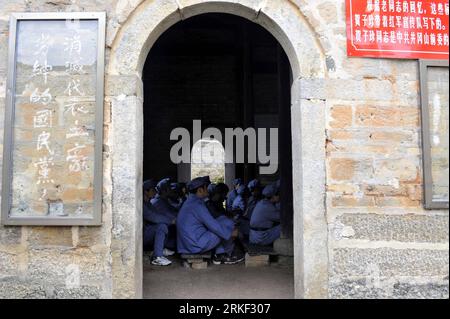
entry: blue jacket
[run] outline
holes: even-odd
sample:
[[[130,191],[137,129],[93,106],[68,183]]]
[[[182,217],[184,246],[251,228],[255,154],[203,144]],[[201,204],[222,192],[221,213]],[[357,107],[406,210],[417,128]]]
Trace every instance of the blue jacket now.
[[[179,253],[190,253],[194,254],[203,252],[212,240],[218,237],[224,240],[229,240],[232,234],[232,230],[228,229],[222,224],[212,217],[206,206],[205,202],[194,194],[191,194],[183,205],[178,215],[177,222],[177,247]]]
[[[178,212],[176,208],[171,205],[167,199],[163,198],[159,195],[156,195],[151,201],[151,203],[158,212],[159,213],[168,217],[172,220],[176,218]]]
[[[174,218],[169,218],[171,217],[160,213],[151,203],[152,202],[148,202],[143,204],[143,217],[145,222],[152,224],[162,224],[171,225]]]
[[[241,210],[243,214],[245,212],[247,204],[245,199],[244,199],[242,195],[237,195],[234,201],[233,200],[232,208],[233,212],[235,210]]]
[[[260,198],[255,198],[254,196],[250,196],[247,203],[247,209],[244,215],[247,219],[251,220],[252,215],[255,208],[257,204],[260,200]]]
[[[234,201],[238,195],[236,190],[234,189],[228,193],[226,203],[226,207],[227,211],[232,211],[232,206]]]
[[[280,223],[280,210],[272,203],[266,199],[261,199],[256,205],[253,211],[250,222],[250,228],[260,228],[267,229],[271,228]]]

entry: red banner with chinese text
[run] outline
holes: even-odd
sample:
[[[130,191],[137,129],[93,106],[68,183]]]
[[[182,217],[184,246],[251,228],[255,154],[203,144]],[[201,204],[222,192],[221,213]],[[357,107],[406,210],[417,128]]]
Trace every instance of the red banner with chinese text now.
[[[347,51],[349,56],[409,59],[449,59],[449,0],[425,0],[421,1],[393,0],[346,0],[347,32]]]

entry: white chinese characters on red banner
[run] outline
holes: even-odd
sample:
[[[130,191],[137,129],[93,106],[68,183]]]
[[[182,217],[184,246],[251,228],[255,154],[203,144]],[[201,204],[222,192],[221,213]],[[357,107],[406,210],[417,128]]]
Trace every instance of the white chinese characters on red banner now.
[[[346,0],[347,26],[347,51],[349,56],[414,59],[449,59],[449,0],[425,0],[421,1],[393,0]]]

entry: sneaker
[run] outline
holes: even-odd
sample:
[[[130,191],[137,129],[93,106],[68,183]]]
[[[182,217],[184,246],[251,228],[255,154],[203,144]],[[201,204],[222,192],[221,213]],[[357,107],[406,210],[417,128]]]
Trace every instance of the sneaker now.
[[[163,256],[171,256],[175,254],[175,252],[169,249],[165,248],[164,248],[163,252]]]
[[[226,254],[223,254],[219,255],[215,255],[213,259],[213,264],[218,265],[222,264],[229,265],[237,264],[242,262],[246,259],[245,258],[244,256],[231,255],[233,256],[227,256]]]
[[[227,265],[231,265],[240,263],[244,261],[245,260],[245,256],[231,255],[233,256],[226,256],[224,259],[223,263]]]
[[[225,254],[221,254],[219,255],[214,255],[213,260],[212,259],[213,264],[218,265],[222,264],[225,258]]]
[[[173,263],[165,257],[161,256],[163,257],[157,257],[153,259],[151,263],[154,265],[161,266],[167,266]]]

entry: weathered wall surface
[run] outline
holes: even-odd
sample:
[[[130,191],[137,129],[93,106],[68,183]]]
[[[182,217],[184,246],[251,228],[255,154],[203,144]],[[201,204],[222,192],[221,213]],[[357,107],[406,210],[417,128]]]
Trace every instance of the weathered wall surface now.
[[[329,232],[329,298],[448,298],[448,268],[449,258],[448,211],[427,211],[423,209],[422,190],[423,190],[420,131],[420,105],[418,61],[346,58],[345,11],[344,1],[314,1],[314,6],[304,1],[299,1],[303,12],[308,16],[320,38],[328,39],[329,47],[325,47],[328,63],[329,79],[308,83],[305,91],[300,94],[326,99],[326,121],[327,183],[326,210]]]
[[[328,271],[316,273],[329,284],[319,287],[304,285],[313,292],[304,295],[337,298],[395,297],[448,298],[449,280],[448,266],[449,260],[448,211],[424,211],[422,199],[422,170],[420,141],[418,63],[414,61],[346,58],[344,0],[289,0],[290,6],[300,19],[284,22],[294,33],[299,20],[307,21],[322,52],[316,63],[327,66],[328,72],[325,76],[306,59],[293,62],[309,76],[296,80],[294,97],[306,100],[304,114],[317,115],[317,124],[301,123],[325,132],[311,141],[323,146],[326,156],[326,209],[312,214],[306,210],[303,229],[296,229],[296,237],[305,235],[304,266],[296,257],[296,267],[308,270],[308,252],[314,251],[315,241],[308,242],[309,234],[328,237],[328,248],[316,246],[328,259]],[[103,227],[0,227],[0,297],[89,297],[139,297],[140,273],[140,247],[135,245],[140,227],[139,214],[128,214],[133,207],[140,207],[139,196],[132,193],[140,187],[139,154],[132,157],[137,160],[120,169],[114,168],[113,161],[127,161],[126,146],[129,141],[123,139],[121,132],[139,133],[142,128],[123,126],[121,122],[115,123],[111,118],[125,118],[132,122],[139,116],[142,92],[139,76],[122,72],[122,65],[108,65],[117,34],[142,1],[138,0],[59,1],[0,1],[0,147],[3,143],[3,121],[5,104],[7,60],[8,22],[10,12],[49,11],[107,11],[107,31],[106,70],[112,70],[106,81],[105,110]],[[243,3],[262,15],[271,12],[277,1],[241,0],[233,2]],[[168,15],[176,12],[177,2],[158,0],[158,10]],[[113,175],[136,184],[136,189],[113,188]],[[318,228],[307,228],[311,219],[326,217],[327,226]],[[67,288],[67,281],[79,275],[81,288]],[[311,185],[294,185],[294,190],[304,190],[303,197],[314,191]],[[126,106],[137,104],[136,113],[126,113]],[[132,35],[122,34],[121,41],[132,41]],[[310,47],[310,43],[294,43],[296,47]],[[138,135],[133,143],[137,145],[141,139]],[[292,119],[301,120],[297,113]],[[141,21],[145,26],[152,21]],[[203,1],[180,1],[184,3]],[[305,174],[315,176],[313,171]]]
[[[103,227],[18,227],[0,226],[0,298],[107,298],[112,296],[111,245],[111,187],[108,187],[108,148],[105,144],[105,177],[103,221]],[[78,2],[64,1],[0,1],[0,132],[0,150],[3,151],[3,136],[7,62],[9,17],[10,12],[85,11],[106,11],[111,15],[115,6],[115,2],[105,1],[82,1]],[[107,113],[104,121],[108,122]],[[106,136],[105,143],[109,140]]]

